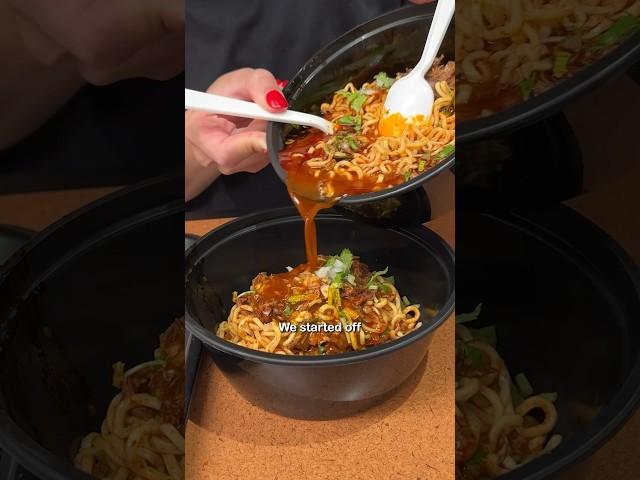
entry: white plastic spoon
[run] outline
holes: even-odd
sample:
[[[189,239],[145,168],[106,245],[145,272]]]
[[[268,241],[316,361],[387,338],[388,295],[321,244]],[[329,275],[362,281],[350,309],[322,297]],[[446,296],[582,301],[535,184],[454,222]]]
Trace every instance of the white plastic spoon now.
[[[192,90],[190,89],[185,89],[185,108],[204,111],[211,113],[271,121],[308,126],[317,128],[327,134],[333,133],[333,125],[328,121],[318,116],[305,113],[288,110],[281,113],[273,113],[266,110],[254,103],[236,99]]]
[[[441,45],[454,13],[455,5],[455,0],[438,0],[437,5],[422,55],[417,65],[406,76],[399,79],[391,86],[386,99],[384,108],[387,116],[397,113],[401,114],[405,119],[409,119],[422,114],[425,118],[430,117],[434,101],[434,93],[425,76],[432,65]]]

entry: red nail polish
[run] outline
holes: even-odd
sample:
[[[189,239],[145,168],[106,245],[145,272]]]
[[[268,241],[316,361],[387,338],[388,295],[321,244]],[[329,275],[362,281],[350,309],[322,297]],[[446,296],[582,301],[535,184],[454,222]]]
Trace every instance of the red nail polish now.
[[[266,95],[266,101],[269,106],[275,109],[284,109],[288,107],[288,102],[280,91],[276,90],[270,90]]]
[[[284,80],[276,79],[277,85],[278,83],[279,88],[284,89],[289,82],[289,80]]]

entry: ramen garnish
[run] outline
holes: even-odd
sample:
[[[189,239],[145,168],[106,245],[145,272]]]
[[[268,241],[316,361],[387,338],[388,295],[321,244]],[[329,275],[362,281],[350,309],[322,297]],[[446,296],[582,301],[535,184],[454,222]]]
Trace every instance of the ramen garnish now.
[[[477,318],[481,308],[480,304],[473,313],[456,316],[456,409],[455,414],[456,456],[456,480],[474,480],[496,478],[552,450],[562,441],[561,435],[553,434],[557,419],[557,412],[555,407],[556,393],[533,394],[533,389],[524,374],[517,374],[514,383],[504,362],[495,349],[495,330],[492,326],[479,329],[469,328],[462,324]]]
[[[386,276],[387,270],[372,272],[345,248],[339,255],[327,258],[319,257],[319,268],[313,269],[306,263],[284,273],[272,274],[261,273],[252,281],[251,290],[238,294],[234,292],[234,305],[227,320],[218,325],[217,336],[249,348],[277,354],[300,355],[327,355],[359,350],[384,343],[401,337],[421,326],[421,315],[420,306],[412,303],[405,297],[401,297],[394,285],[394,277]]]
[[[455,135],[455,108],[454,103],[455,65],[452,61],[442,66],[439,58],[427,75],[436,97],[431,115],[427,118],[418,118],[408,121],[392,115],[380,123],[388,90],[395,80],[380,72],[373,81],[362,85],[359,89],[349,82],[343,89],[336,92],[331,102],[322,104],[321,109],[324,117],[335,125],[336,131],[332,136],[313,129],[303,129],[285,140],[285,147],[280,154],[280,161],[287,174],[289,187],[295,185],[294,191],[312,192],[321,198],[329,199],[372,192],[395,186],[416,176],[441,161],[453,152]]]
[[[462,0],[456,3],[456,57],[458,61],[456,102],[460,118],[464,120],[492,114],[524,101],[543,92],[601,58],[640,28],[640,0]]]
[[[91,433],[84,438],[74,461],[76,467],[97,478],[105,480],[184,480],[184,385],[185,339],[184,320],[177,320],[160,336],[160,347],[155,351],[154,360],[133,367],[125,371],[122,362],[114,364],[113,385],[121,390],[111,402],[99,433]]]

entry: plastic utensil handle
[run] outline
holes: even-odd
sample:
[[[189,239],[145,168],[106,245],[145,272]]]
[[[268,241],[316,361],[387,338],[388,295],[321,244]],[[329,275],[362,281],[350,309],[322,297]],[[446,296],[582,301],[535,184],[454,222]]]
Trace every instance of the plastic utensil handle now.
[[[455,0],[438,0],[436,8],[429,31],[424,50],[418,63],[412,72],[424,77],[431,66],[439,50],[454,13],[455,7]]]
[[[321,129],[326,133],[331,133],[332,129],[331,123],[319,117],[301,112],[289,111],[278,113],[269,112],[258,105],[254,103],[227,97],[196,91],[189,89],[185,89],[185,108],[205,111],[211,113],[256,119],[309,126]]]

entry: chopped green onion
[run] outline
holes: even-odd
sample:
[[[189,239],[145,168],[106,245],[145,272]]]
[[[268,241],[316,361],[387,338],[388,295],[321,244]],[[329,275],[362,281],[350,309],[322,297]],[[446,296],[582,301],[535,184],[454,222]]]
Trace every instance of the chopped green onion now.
[[[291,315],[292,311],[292,309],[289,303],[287,303],[283,311],[283,313],[285,317],[289,317]]]
[[[520,404],[524,401],[524,399],[518,388],[514,385],[511,385],[511,393],[512,399],[514,406],[518,406]]]
[[[362,126],[362,117],[358,115],[355,119],[355,127],[357,131],[360,131]]]
[[[345,137],[345,140],[348,144],[352,151],[358,151],[359,147],[358,143],[356,141],[353,136],[349,135]]]
[[[358,132],[361,128],[362,124],[362,117],[359,115],[354,116],[350,115],[346,115],[339,118],[337,121],[338,124],[348,126],[353,126]]]
[[[351,337],[352,334],[347,330],[347,325],[349,325],[352,323],[350,317],[341,309],[339,309],[338,312],[340,320],[343,326],[343,330],[349,344],[353,344]]]
[[[340,291],[338,286],[332,283],[333,284],[329,285],[328,292],[328,299],[327,299],[329,304],[335,306],[340,306],[341,304]]]
[[[346,97],[352,109],[358,112],[361,110],[368,97],[365,93],[361,91],[350,92],[343,90],[336,92],[336,94]]]
[[[388,267],[385,268],[385,269],[381,271],[377,271],[373,272],[368,282],[367,283],[367,288],[371,289],[375,289],[378,287],[375,285],[377,281],[376,279],[381,276],[386,274],[388,271]],[[374,287],[376,288],[371,288]]]
[[[518,388],[521,393],[525,398],[531,396],[533,393],[533,388],[524,373],[520,373],[515,376],[515,382]]]
[[[418,165],[418,170],[419,172],[423,172],[425,169],[426,165],[426,161],[424,160],[419,160]]]
[[[453,153],[454,153],[455,149],[455,144],[449,144],[436,154],[434,156],[435,161],[439,161],[447,157]]]
[[[356,121],[354,117],[350,115],[345,115],[347,116],[340,117],[337,121],[338,124],[343,125],[355,125]]]
[[[411,179],[411,174],[412,174],[411,170],[407,170],[404,174],[404,180],[405,182]]]
[[[456,324],[461,324],[475,320],[479,317],[482,309],[482,303],[479,303],[472,312],[456,315]]]
[[[320,343],[319,345],[318,343],[318,349],[320,354],[324,354],[325,353],[325,349],[324,345]]]
[[[344,265],[344,270],[345,272],[350,270],[352,265],[353,258],[353,254],[350,250],[345,248],[346,249],[343,249],[339,256],[341,261]]]
[[[483,359],[482,352],[478,349],[468,344],[464,344],[463,351],[464,355],[468,358],[473,366],[480,369],[483,365]]]
[[[343,281],[347,273],[343,272],[337,272],[334,277],[331,283],[331,285],[336,286],[334,287],[340,288],[342,287]]]
[[[521,96],[525,101],[529,99],[533,91],[537,76],[535,71],[529,77],[521,82],[519,86],[520,90]]]
[[[640,18],[627,13],[626,15],[622,16],[606,31],[595,38],[595,46],[598,48],[606,48],[616,44],[640,27]]]
[[[395,81],[395,79],[388,77],[388,76],[385,71],[380,71],[374,78],[376,82],[377,85],[382,88],[390,88],[391,86]]]
[[[402,299],[402,304],[406,307],[410,306],[411,304],[411,303],[407,296],[403,296]]]
[[[351,101],[351,105],[352,109],[358,112],[361,110],[368,97],[365,93],[356,92],[356,94],[352,100]]]
[[[568,64],[571,57],[570,53],[557,50],[559,51],[554,52],[553,67],[553,76],[556,78],[562,77],[568,73]]]

